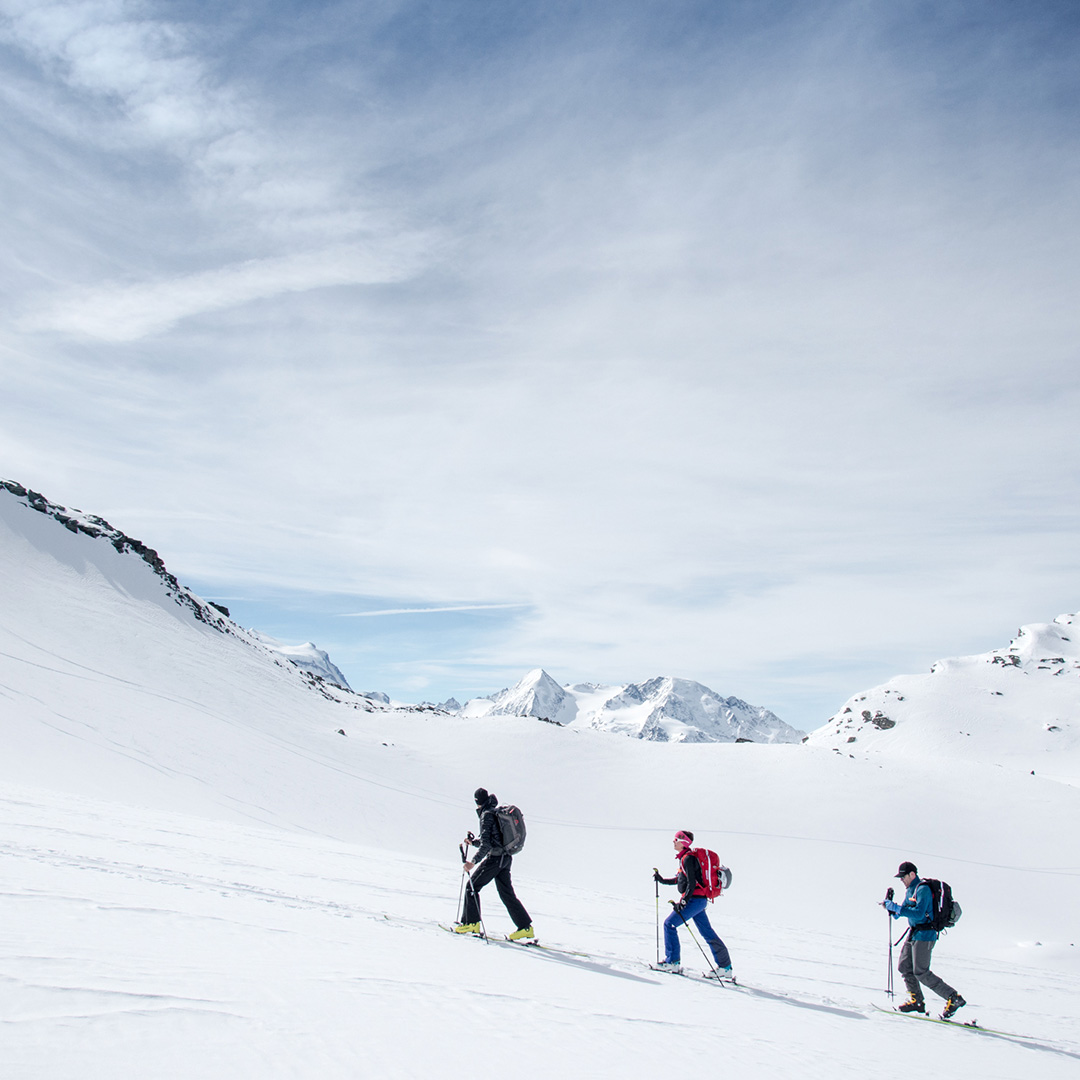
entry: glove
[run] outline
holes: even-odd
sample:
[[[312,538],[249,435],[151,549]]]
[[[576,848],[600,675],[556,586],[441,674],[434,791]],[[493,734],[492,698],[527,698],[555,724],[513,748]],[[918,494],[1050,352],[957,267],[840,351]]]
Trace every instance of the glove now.
[[[657,868],[653,867],[653,878],[655,882],[662,882],[662,876]]]
[[[674,900],[670,900],[669,902],[675,911],[681,913],[685,905],[684,901],[680,899],[679,901]]]

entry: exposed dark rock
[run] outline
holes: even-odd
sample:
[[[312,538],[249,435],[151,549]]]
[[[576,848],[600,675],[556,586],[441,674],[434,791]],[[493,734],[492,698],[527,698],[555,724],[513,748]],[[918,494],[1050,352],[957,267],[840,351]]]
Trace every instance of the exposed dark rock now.
[[[168,595],[180,605],[187,608],[200,621],[223,633],[233,634],[232,624],[221,620],[207,609],[218,606],[202,602],[179,583],[175,576],[170,573],[158,553],[142,542],[126,535],[103,519],[93,515],[76,515],[66,508],[52,503],[42,495],[12,481],[0,480],[0,486],[26,502],[29,507],[56,520],[71,532],[106,539],[118,553],[133,552],[144,560],[164,583]]]

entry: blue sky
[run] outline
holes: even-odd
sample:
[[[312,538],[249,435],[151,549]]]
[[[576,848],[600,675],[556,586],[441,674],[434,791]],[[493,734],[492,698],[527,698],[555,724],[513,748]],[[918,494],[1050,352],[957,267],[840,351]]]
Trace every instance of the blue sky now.
[[[2,162],[0,472],[151,542],[181,579],[259,629],[289,641],[316,640],[358,686],[416,701],[494,691],[538,664],[561,680],[627,681],[672,673],[770,707],[797,726],[816,727],[852,692],[938,658],[1002,645],[1019,625],[1078,608],[1078,135],[1076,6],[1056,3],[501,3],[179,4],[0,0]]]

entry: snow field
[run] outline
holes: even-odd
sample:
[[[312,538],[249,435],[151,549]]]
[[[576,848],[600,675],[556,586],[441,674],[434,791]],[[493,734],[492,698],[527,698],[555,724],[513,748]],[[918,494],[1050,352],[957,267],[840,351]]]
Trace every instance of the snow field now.
[[[915,1063],[949,1077],[1074,1077],[1080,1056],[1080,968],[1076,914],[1080,907],[1080,789],[992,761],[967,761],[937,753],[844,753],[808,746],[658,744],[514,717],[475,718],[351,708],[314,693],[297,674],[238,638],[216,633],[170,600],[145,564],[0,496],[0,1053],[4,1080],[98,1078],[457,1077],[495,1070],[514,1077],[654,1077],[686,1063],[742,1077],[906,1077]],[[966,914],[935,952],[935,968],[971,1002],[964,1015],[1026,1038],[1009,1041],[873,1013],[868,1003],[884,1000],[887,920],[877,904],[902,858],[952,883]],[[577,957],[452,937],[436,927],[454,916],[460,881],[457,841],[476,824],[471,791],[481,785],[524,809],[530,836],[513,874],[543,941],[589,954]],[[650,868],[672,869],[672,833],[689,827],[734,870],[734,888],[709,910],[747,989],[739,992],[653,972],[657,908]],[[482,896],[491,932],[511,929],[492,886]],[[695,946],[684,936],[684,963],[697,964]]]
[[[521,1076],[652,1076],[669,1068],[673,1054],[721,1061],[734,1076],[903,1076],[914,1056],[932,1059],[941,1075],[1072,1076],[1080,1054],[1071,1026],[1080,998],[1073,975],[998,965],[942,944],[939,967],[956,982],[979,990],[968,1012],[1027,1036],[1026,1045],[867,1013],[868,1001],[883,1001],[885,944],[826,929],[780,926],[725,914],[722,901],[711,912],[750,990],[730,990],[649,971],[655,928],[653,904],[518,875],[518,887],[546,941],[589,953],[586,958],[450,936],[431,921],[454,909],[458,883],[453,865],[294,835],[10,787],[0,806],[5,875],[0,998],[8,1077],[304,1077],[473,1075],[479,1065]],[[511,929],[491,890],[482,895],[491,932]],[[683,963],[701,966],[686,939]]]

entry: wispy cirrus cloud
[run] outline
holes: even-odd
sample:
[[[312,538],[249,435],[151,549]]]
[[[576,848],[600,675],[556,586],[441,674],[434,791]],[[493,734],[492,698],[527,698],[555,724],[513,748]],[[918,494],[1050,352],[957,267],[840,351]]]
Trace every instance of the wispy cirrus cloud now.
[[[114,342],[131,342],[166,329],[185,318],[275,296],[333,286],[379,284],[404,281],[430,263],[439,247],[436,229],[400,225],[395,214],[379,210],[333,160],[297,130],[280,132],[262,102],[214,69],[203,54],[196,24],[170,20],[167,9],[143,0],[89,0],[47,3],[0,0],[5,19],[0,40],[36,64],[51,93],[64,86],[68,96],[55,104],[82,115],[82,128],[65,127],[64,136],[91,149],[96,144],[140,166],[139,191],[124,192],[137,214],[149,210],[145,186],[172,187],[173,206],[156,208],[153,222],[138,223],[129,233],[129,254],[122,273],[53,275],[24,296],[16,329],[22,332],[51,332]],[[124,187],[112,174],[113,161],[90,153],[85,182],[100,185],[100,201],[106,209]],[[127,208],[121,203],[113,213],[122,218]],[[162,174],[161,154],[172,166]]]
[[[42,309],[24,317],[19,323],[21,330],[71,334],[107,342],[130,342],[167,329],[184,318],[286,294],[333,286],[389,284],[407,279],[425,262],[434,238],[418,234],[366,245],[342,245],[322,250],[254,260],[160,281],[87,287],[54,298]]]
[[[0,37],[48,69],[71,90],[94,96],[116,109],[142,138],[168,145],[184,145],[216,138],[240,127],[248,119],[243,99],[215,81],[197,54],[189,29],[162,16],[159,9],[143,0],[78,0],[74,2],[38,2],[34,0],[1,0],[0,11],[6,18]]]
[[[528,605],[502,603],[504,604],[473,604],[427,607],[413,607],[342,613],[339,617],[350,618],[377,617],[405,615],[448,613],[459,612],[505,610],[520,609]]]

